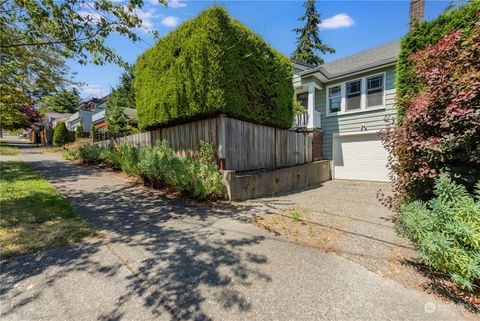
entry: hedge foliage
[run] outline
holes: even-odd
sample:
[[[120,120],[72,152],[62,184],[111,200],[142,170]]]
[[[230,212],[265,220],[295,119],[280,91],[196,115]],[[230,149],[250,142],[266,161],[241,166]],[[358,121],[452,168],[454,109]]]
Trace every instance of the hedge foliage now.
[[[480,0],[473,0],[458,8],[451,6],[444,12],[435,19],[418,25],[401,40],[401,49],[397,66],[397,76],[396,83],[397,93],[398,113],[401,118],[411,99],[422,89],[422,85],[415,73],[414,64],[409,58],[411,54],[425,49],[430,45],[436,44],[444,36],[460,29],[464,35],[468,35],[475,25],[476,17],[477,13],[480,9]]]
[[[79,140],[79,139],[83,138],[84,135],[83,130],[83,125],[79,125],[75,130],[75,140]]]
[[[413,54],[410,58],[415,67],[415,74],[422,85],[421,91],[410,100],[400,124],[392,124],[387,127],[384,144],[390,155],[389,166],[392,173],[393,186],[396,193],[396,201],[431,198],[434,179],[442,172],[450,173],[454,179],[472,191],[475,183],[480,180],[480,90],[480,14],[476,26],[469,34],[465,35],[459,30],[442,37],[439,43]]]
[[[64,122],[61,122],[56,125],[54,129],[53,140],[53,145],[56,146],[62,146],[70,142],[70,135],[68,130]]]
[[[289,59],[272,48],[260,37],[239,22],[229,17],[225,9],[218,6],[213,6],[199,14],[196,18],[189,20],[160,40],[155,45],[140,56],[135,65],[134,83],[140,129],[149,129],[163,125],[177,123],[224,113],[230,117],[281,128],[290,128],[293,115],[292,99],[293,95],[292,76],[292,68]]]

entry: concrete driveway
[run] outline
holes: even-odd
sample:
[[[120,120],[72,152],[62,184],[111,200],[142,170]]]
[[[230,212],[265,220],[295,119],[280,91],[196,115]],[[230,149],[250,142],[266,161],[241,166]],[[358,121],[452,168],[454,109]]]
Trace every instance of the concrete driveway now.
[[[334,180],[325,182],[318,187],[281,195],[276,197],[253,200],[248,203],[257,205],[255,214],[264,216],[274,215],[282,215],[279,220],[285,223],[284,217],[288,217],[291,223],[291,214],[294,210],[308,226],[314,226],[316,233],[315,237],[298,237],[287,228],[279,229],[274,231],[287,239],[292,240],[314,247],[323,252],[334,253],[360,265],[380,276],[391,279],[408,288],[415,289],[422,289],[429,293],[433,293],[458,307],[470,318],[475,319],[480,312],[479,307],[466,300],[455,291],[449,290],[448,281],[437,275],[433,275],[420,264],[413,246],[407,239],[401,237],[395,232],[393,220],[394,213],[382,204],[379,198],[392,195],[392,189],[390,183],[383,183],[360,181]],[[267,222],[277,219],[274,217]]]
[[[415,252],[409,241],[398,236],[394,230],[393,213],[378,200],[377,194],[391,195],[391,184],[361,181],[333,180],[323,183],[319,187],[282,195],[277,197],[252,200],[251,203],[259,205],[256,215],[265,215],[292,210],[299,212],[308,221],[321,226],[324,235],[331,236],[323,247],[323,249],[334,252],[362,265],[372,271],[381,275],[387,274],[398,280],[408,281],[409,277],[404,275],[403,270],[397,271],[399,260],[414,260],[416,256]]]
[[[94,225],[103,237],[94,240],[24,256],[3,262],[1,268],[0,316],[2,320],[461,320],[462,316],[455,308],[419,291],[408,289],[340,256],[321,252],[272,235],[249,224],[251,210],[257,206],[244,204],[240,212],[231,207],[213,207],[176,198],[137,186],[112,174],[62,161],[58,155],[43,153],[31,149],[25,151],[23,158],[62,192],[87,221]]]

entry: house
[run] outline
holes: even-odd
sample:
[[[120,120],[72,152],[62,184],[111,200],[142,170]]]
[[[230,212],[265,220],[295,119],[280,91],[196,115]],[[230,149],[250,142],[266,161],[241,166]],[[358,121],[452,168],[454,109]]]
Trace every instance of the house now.
[[[106,102],[108,98],[108,95],[101,98],[92,98],[86,101],[83,101],[79,106],[75,108],[76,112],[69,117],[65,122],[66,126],[69,131],[75,131],[75,129],[81,125],[83,126],[83,130],[86,134],[90,131],[90,127],[92,122],[92,115],[100,111],[105,110],[106,106]]]
[[[293,60],[294,73],[293,82],[295,90],[295,97],[308,111],[303,115],[297,115],[292,126],[294,130],[307,132],[313,136],[312,153],[314,158],[331,160],[332,178],[337,179],[344,179],[378,181],[388,181],[388,154],[382,144],[380,132],[387,127],[388,119],[396,118],[396,108],[395,103],[396,93],[395,82],[396,64],[400,50],[399,40],[340,59],[329,62],[317,67]],[[412,0],[410,6],[410,29],[414,20],[423,21],[424,0]]]
[[[108,125],[105,119],[106,112],[106,108],[92,115],[92,126],[100,132],[105,132],[105,130]],[[137,113],[136,109],[132,108],[124,108],[123,113],[130,119],[130,123],[134,125],[136,125],[138,121],[137,120]]]
[[[105,132],[106,126],[105,116],[106,114],[106,109],[102,109],[104,110],[101,110],[92,115],[92,125],[97,131],[101,132]]]
[[[66,122],[68,118],[73,114],[71,113],[62,113],[51,111],[45,113],[43,120],[43,125],[40,131],[40,143],[47,145],[52,145],[53,141],[53,129],[57,123],[62,122]]]
[[[380,131],[386,127],[387,119],[396,117],[395,96],[395,79],[396,63],[400,48],[399,40],[391,43],[315,67],[300,63],[294,61],[294,84],[296,99],[306,107],[307,111],[306,116],[300,114],[294,122],[295,129],[299,130],[303,128],[310,132],[318,132],[323,146],[321,153],[324,159],[332,160],[332,177],[338,179],[347,179],[381,181],[388,181],[387,167],[388,155],[381,142]],[[317,143],[318,139],[314,137],[313,144]]]
[[[60,113],[58,112],[50,111],[45,113],[44,120],[45,126],[53,128],[56,124],[57,122],[61,121],[65,121],[73,114],[71,113]]]

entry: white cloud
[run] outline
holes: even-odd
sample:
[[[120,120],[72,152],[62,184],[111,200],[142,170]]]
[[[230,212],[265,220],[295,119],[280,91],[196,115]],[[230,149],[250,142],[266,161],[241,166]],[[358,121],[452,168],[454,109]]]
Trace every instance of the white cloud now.
[[[173,8],[180,8],[185,7],[188,5],[180,0],[171,0],[169,1],[168,2],[168,7]]]
[[[78,14],[82,17],[86,19],[90,19],[93,21],[100,21],[100,20],[102,16],[100,13],[91,11],[78,11]]]
[[[161,24],[168,27],[175,27],[179,24],[180,20],[180,18],[175,16],[167,16],[161,20]]]
[[[81,92],[82,96],[87,98],[90,97],[94,97],[99,98],[107,92],[102,89],[102,86],[94,84],[85,84],[77,87],[80,92]]]
[[[347,28],[355,24],[355,22],[348,14],[344,13],[341,13],[324,20],[319,24],[319,28],[322,29],[330,29]]]
[[[182,0],[167,0],[168,9],[169,8],[182,8],[187,6],[187,4]],[[148,0],[148,2],[152,5],[164,5],[158,0]]]
[[[154,26],[154,24],[153,20],[156,16],[154,13],[154,11],[150,11],[138,10],[136,12],[137,15],[142,21],[143,28],[147,30],[152,30]]]

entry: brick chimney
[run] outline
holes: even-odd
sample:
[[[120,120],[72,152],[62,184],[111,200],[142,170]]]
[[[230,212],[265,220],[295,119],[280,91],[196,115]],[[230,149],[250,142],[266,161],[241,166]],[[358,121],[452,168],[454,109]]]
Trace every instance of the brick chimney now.
[[[412,0],[410,1],[409,20],[409,28],[411,31],[414,27],[416,21],[420,22],[420,23],[424,21],[424,0]]]

